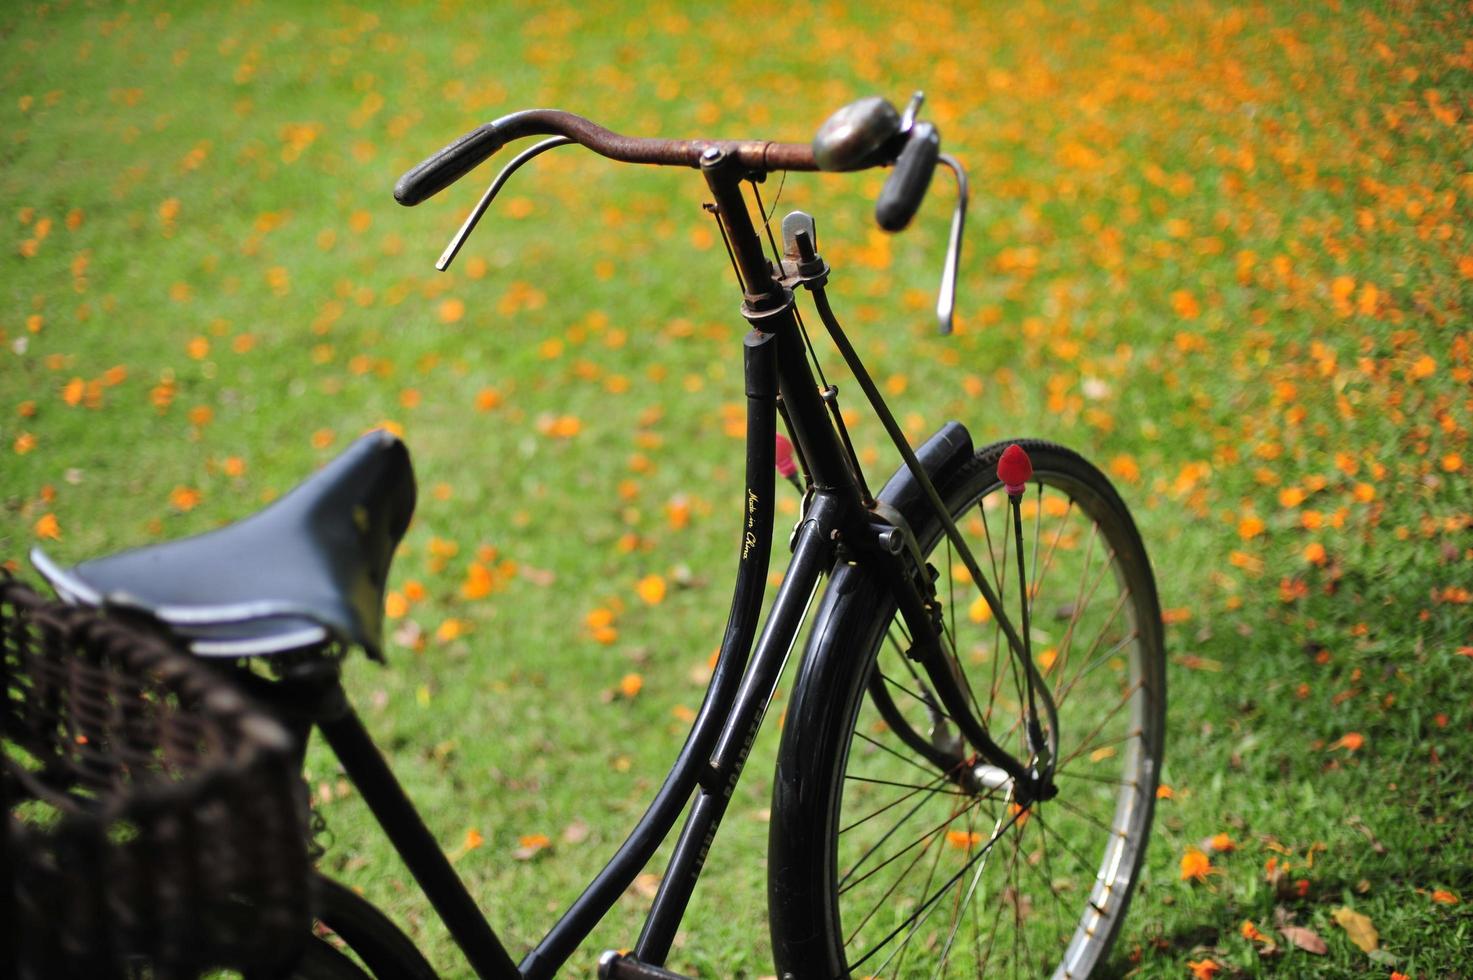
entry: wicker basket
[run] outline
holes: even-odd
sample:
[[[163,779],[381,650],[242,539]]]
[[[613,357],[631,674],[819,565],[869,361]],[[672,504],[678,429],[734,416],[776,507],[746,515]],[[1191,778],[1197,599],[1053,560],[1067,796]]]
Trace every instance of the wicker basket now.
[[[0,786],[6,808],[0,906],[0,977],[192,977],[216,967],[272,976],[293,963],[310,933],[312,901],[306,832],[306,790],[292,763],[291,741],[282,727],[250,705],[222,676],[149,635],[89,611],[50,602],[0,572],[0,680],[3,684],[3,764]]]

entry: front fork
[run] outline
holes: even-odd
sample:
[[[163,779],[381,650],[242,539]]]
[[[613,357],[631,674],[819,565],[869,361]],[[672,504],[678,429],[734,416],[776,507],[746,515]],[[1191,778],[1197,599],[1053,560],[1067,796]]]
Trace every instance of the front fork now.
[[[940,602],[935,590],[936,570],[922,560],[913,533],[899,513],[877,502],[871,527],[875,532],[862,558],[877,567],[894,597],[910,638],[910,648],[901,652],[922,667],[940,704],[929,705],[937,729],[949,717],[961,739],[920,735],[899,712],[880,678],[872,678],[867,691],[880,714],[897,736],[968,792],[977,793],[999,789],[1011,783],[1013,799],[1022,806],[1057,795],[1048,769],[1022,763],[993,739],[978,716],[976,704],[946,630]],[[975,755],[963,755],[964,743],[975,750]]]
[[[869,515],[868,527],[846,544],[876,566],[895,597],[912,642],[905,654],[925,669],[940,704],[929,701],[934,734],[927,740],[906,723],[878,678],[871,681],[868,692],[882,716],[902,740],[969,792],[996,790],[1010,783],[1014,799],[1021,805],[1053,796],[1051,756],[1030,703],[1028,729],[1034,755],[1031,765],[1021,762],[995,742],[974,710],[976,703],[952,647],[935,587],[936,571],[925,561],[911,527],[898,510],[871,496],[860,475],[860,468],[837,405],[837,390],[830,385],[823,394]],[[823,294],[830,270],[817,251],[812,220],[798,212],[783,221],[786,249],[784,287],[804,286],[814,294],[822,318],[863,386],[868,379],[851,353]],[[964,758],[958,740],[935,735],[944,723],[943,714],[949,717],[977,754]],[[1023,668],[1029,672],[1030,689],[1040,681],[1025,642],[1017,644],[1009,631],[1011,645],[1023,647]],[[916,480],[930,480],[916,461],[909,467]],[[884,421],[888,413],[880,403],[874,406]],[[897,436],[897,446],[904,454],[907,448]],[[936,515],[945,523],[947,514]],[[1000,621],[1006,616],[997,608]]]

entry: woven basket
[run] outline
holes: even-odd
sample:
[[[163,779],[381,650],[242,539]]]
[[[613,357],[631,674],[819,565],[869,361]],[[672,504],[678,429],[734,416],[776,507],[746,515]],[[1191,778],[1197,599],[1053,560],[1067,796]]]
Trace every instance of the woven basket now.
[[[6,808],[0,941],[0,974],[24,977],[192,977],[217,967],[273,975],[293,964],[310,932],[312,901],[306,832],[307,792],[292,763],[291,740],[281,726],[255,709],[220,674],[149,635],[90,611],[49,601],[0,572],[0,680],[3,684],[3,764],[0,786]]]

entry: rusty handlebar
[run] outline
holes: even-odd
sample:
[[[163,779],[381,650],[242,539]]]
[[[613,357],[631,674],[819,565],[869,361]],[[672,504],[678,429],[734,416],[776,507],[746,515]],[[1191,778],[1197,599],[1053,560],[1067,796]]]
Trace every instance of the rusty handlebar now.
[[[449,186],[508,143],[527,136],[563,136],[615,161],[644,164],[698,167],[703,153],[713,147],[737,158],[741,165],[756,174],[784,170],[811,171],[818,169],[812,145],[763,141],[683,140],[630,137],[615,133],[575,114],[561,110],[537,109],[515,112],[485,124],[464,135],[406,172],[395,185],[394,196],[401,205],[414,206]]]

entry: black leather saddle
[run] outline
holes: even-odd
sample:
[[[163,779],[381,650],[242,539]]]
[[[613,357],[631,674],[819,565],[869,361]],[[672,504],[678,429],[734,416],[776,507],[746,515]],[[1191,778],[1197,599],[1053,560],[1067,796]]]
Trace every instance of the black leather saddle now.
[[[384,590],[394,552],[410,521],[416,501],[415,480],[406,446],[390,433],[376,429],[286,495],[254,515],[219,529],[184,539],[123,552],[62,570],[37,547],[30,552],[33,564],[66,602],[139,611],[165,624],[198,654],[212,656],[252,656],[306,648],[330,640],[360,645],[375,659],[381,660]]]

